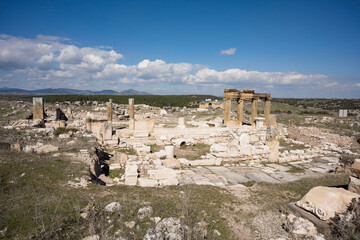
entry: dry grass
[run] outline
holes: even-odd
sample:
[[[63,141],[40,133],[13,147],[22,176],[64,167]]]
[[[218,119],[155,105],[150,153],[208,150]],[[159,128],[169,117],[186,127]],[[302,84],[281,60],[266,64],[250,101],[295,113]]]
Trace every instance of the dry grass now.
[[[199,143],[192,146],[186,146],[186,145],[179,147],[175,147],[175,154],[177,158],[185,158],[189,160],[196,160],[200,158],[200,156],[205,155],[210,152],[210,146],[205,144]]]

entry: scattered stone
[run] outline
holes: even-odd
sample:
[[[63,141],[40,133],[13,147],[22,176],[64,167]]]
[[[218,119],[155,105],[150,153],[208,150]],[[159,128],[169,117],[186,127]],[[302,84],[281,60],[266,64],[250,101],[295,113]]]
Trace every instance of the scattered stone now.
[[[143,239],[146,240],[156,240],[160,239],[177,240],[181,240],[185,230],[181,224],[180,219],[175,218],[171,217],[172,218],[166,218],[161,221],[153,228],[149,229]]]
[[[36,148],[35,151],[40,154],[42,153],[46,153],[58,151],[60,149],[56,146],[52,145],[48,144],[49,145],[44,145]]]
[[[70,138],[70,134],[59,134],[59,138],[62,139],[66,139]]]
[[[125,224],[125,226],[131,229],[135,226],[136,222],[135,224],[135,221],[129,221],[131,222],[127,221],[123,223]]]
[[[98,235],[90,235],[92,236],[88,236],[84,238],[82,239],[84,240],[100,240],[100,236]]]
[[[153,212],[153,210],[151,206],[147,206],[147,207],[140,208],[138,211],[138,218],[142,220],[142,219],[146,218],[151,217],[151,216]]]
[[[106,212],[110,212],[111,213],[120,211],[122,207],[120,203],[118,202],[113,202],[109,204],[104,208],[105,213]]]

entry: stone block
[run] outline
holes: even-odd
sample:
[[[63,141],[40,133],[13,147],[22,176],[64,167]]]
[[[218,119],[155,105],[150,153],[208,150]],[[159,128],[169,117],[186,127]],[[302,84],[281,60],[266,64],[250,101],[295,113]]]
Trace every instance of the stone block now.
[[[149,131],[147,130],[135,130],[134,133],[134,137],[137,138],[148,138],[149,136]]]
[[[185,123],[185,122],[184,118],[179,118],[178,120],[178,124],[177,128],[186,128]]]
[[[250,141],[248,142],[255,143],[256,143],[260,141],[260,138],[258,136],[253,134],[253,135],[250,136]]]
[[[70,134],[59,134],[59,138],[64,139],[70,138]]]
[[[174,146],[165,146],[166,158],[170,159],[174,158]]]
[[[248,145],[250,142],[250,138],[249,134],[245,133],[242,133],[240,136],[240,146],[244,145]]]
[[[202,160],[196,160],[190,161],[188,162],[192,165],[190,166],[208,166],[215,165],[216,159],[204,159]]]
[[[159,181],[160,186],[178,185],[179,183],[178,179],[175,177],[171,177],[173,178],[169,178],[160,180]]]
[[[104,123],[102,127],[103,136],[103,140],[111,140],[112,138],[112,123],[110,122],[106,122],[108,123]]]
[[[116,169],[120,169],[121,167],[120,163],[113,163],[115,164],[110,164],[109,167],[110,170]]]
[[[296,202],[297,206],[302,208],[313,213],[322,220],[328,220],[333,217],[338,213],[344,213],[354,197],[359,199],[360,195],[346,190],[342,188],[327,187],[319,186],[311,189],[300,201]]]
[[[135,121],[135,130],[145,130],[152,131],[154,127],[154,120],[152,119],[150,120],[143,120]]]
[[[252,154],[255,155],[268,154],[269,152],[269,147],[264,145],[262,146],[252,146]]]
[[[37,148],[36,147],[36,152],[39,153],[46,153],[58,151],[60,149],[56,146],[50,145],[44,145],[42,146],[41,146]]]
[[[176,173],[173,169],[169,168],[160,168],[162,169],[152,170],[148,170],[149,178],[155,179],[159,180],[164,179],[176,177]]]
[[[43,120],[44,118],[44,107],[43,98],[41,97],[34,97],[33,100],[33,120],[37,120],[38,119]]]
[[[146,145],[143,145],[143,146],[136,148],[136,152],[139,154],[146,153],[150,153],[151,149],[151,147]]]
[[[126,177],[125,178],[125,185],[128,185],[133,186],[137,185],[137,178],[138,180],[137,176],[128,176]]]
[[[159,185],[159,184],[158,180],[145,178],[139,178],[138,181],[140,186],[143,187],[158,187]]]
[[[153,153],[155,154],[157,158],[161,159],[165,159],[167,155],[166,151],[165,150],[161,150],[158,152]]]
[[[213,144],[212,146],[211,144],[210,151],[212,153],[226,152],[229,151],[228,147],[224,144]]]
[[[271,162],[278,162],[279,160],[279,141],[275,140],[275,141],[268,142],[266,143],[269,148],[270,154],[269,152],[269,157],[268,161]]]
[[[354,162],[350,168],[352,176],[357,177],[355,178],[360,178],[360,159],[355,159],[355,161]]]
[[[360,179],[350,176],[350,182],[349,180],[348,190],[354,193],[360,194]]]
[[[279,183],[280,181],[267,175],[267,174],[259,172],[256,172],[252,173],[247,173],[244,175],[248,178],[252,179],[253,181],[260,182],[266,182],[275,183]]]
[[[256,129],[261,129],[264,125],[265,118],[260,117],[256,117],[255,120],[256,125]]]
[[[169,168],[180,168],[180,161],[178,159],[172,158],[170,159],[165,159],[165,161],[164,162],[166,167]]]
[[[250,145],[240,145],[240,154],[243,155],[248,156],[252,155],[252,146]]]

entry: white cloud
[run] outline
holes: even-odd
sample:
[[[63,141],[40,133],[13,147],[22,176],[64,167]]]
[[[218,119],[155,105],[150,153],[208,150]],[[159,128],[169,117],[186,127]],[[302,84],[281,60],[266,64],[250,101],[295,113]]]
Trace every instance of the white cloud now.
[[[360,87],[360,83],[357,83],[356,86],[359,87]]]
[[[186,81],[190,84],[213,83],[219,82],[220,83],[252,83],[277,84],[284,84],[286,85],[291,84],[319,84],[324,82],[327,77],[321,74],[302,74],[295,72],[268,72],[250,71],[239,69],[229,69],[225,71],[217,71],[209,68],[205,68],[200,70],[194,75],[188,77]]]
[[[128,84],[163,83],[214,87],[261,84],[261,85],[275,87],[279,85],[304,85],[316,87],[335,87],[339,83],[327,81],[327,76],[321,74],[305,74],[294,72],[271,72],[249,71],[237,68],[219,71],[199,65],[187,63],[168,63],[159,59],[153,61],[146,59],[134,65],[126,65],[118,62],[125,57],[110,48],[103,48],[79,47],[68,43],[68,39],[51,36],[40,35],[33,39],[29,39],[0,34],[0,72],[1,83],[23,75],[31,83],[42,83],[62,85],[72,84],[72,86],[79,86],[86,87],[102,83],[113,86],[119,83]],[[221,54],[235,54],[236,48],[223,50]],[[5,75],[13,76],[4,78]]]
[[[236,51],[236,48],[232,48],[225,50],[221,50],[220,54],[223,55],[234,55]]]

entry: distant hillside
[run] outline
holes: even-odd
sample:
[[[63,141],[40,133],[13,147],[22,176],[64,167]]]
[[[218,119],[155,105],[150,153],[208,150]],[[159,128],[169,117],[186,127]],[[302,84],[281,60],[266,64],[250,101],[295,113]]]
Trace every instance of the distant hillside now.
[[[6,88],[0,88],[0,94],[11,95],[66,95],[70,94],[77,95],[153,95],[151,94],[146,92],[142,92],[132,89],[130,89],[119,92],[112,90],[93,91],[89,90],[80,90],[64,88],[54,88],[56,89],[50,88],[34,90],[28,90],[13,88],[8,88],[4,87]]]

